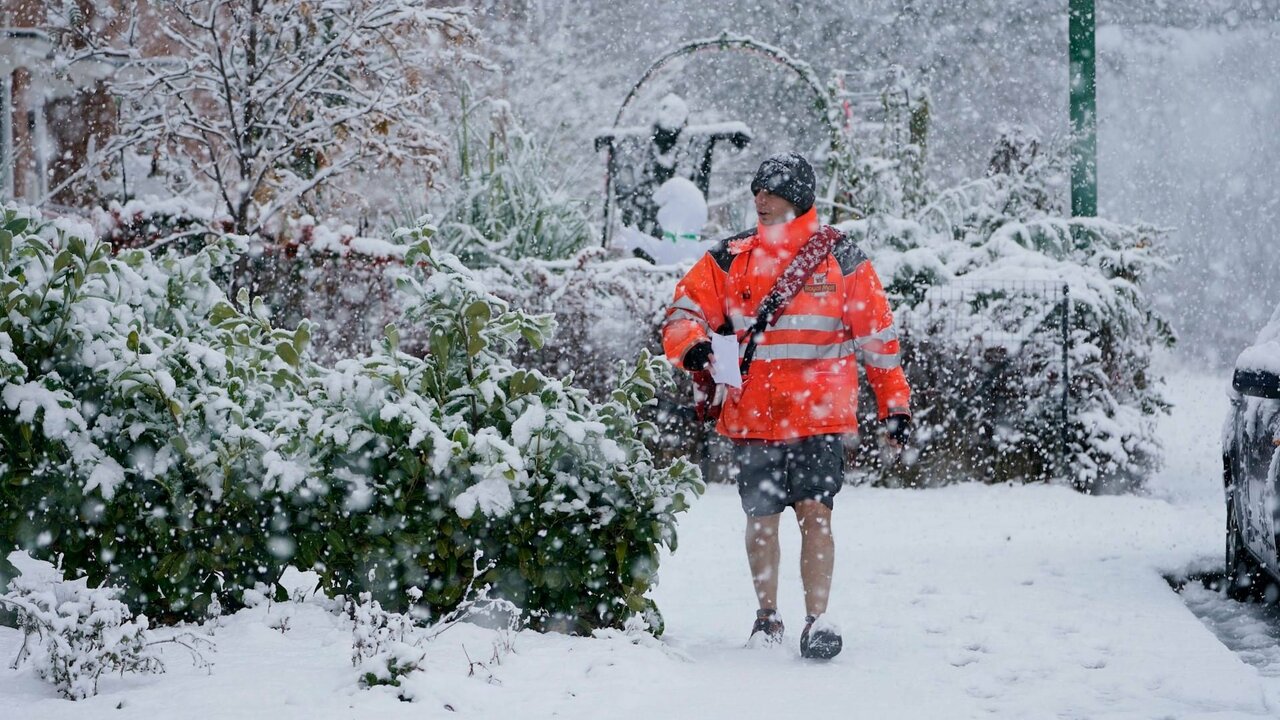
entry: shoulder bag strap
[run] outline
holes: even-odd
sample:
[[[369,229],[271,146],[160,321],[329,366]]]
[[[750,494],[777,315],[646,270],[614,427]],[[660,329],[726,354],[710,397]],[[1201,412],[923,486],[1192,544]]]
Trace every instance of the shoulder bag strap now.
[[[755,321],[748,331],[748,340],[740,366],[740,372],[745,377],[753,359],[758,340],[768,326],[775,324],[787,306],[803,287],[805,282],[828,255],[843,236],[839,231],[830,226],[824,225],[809,239],[778,278],[770,292],[760,303]]]

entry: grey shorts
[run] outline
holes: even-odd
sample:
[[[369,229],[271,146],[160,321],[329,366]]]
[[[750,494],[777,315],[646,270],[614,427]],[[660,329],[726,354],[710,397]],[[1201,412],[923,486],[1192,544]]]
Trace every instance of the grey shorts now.
[[[819,435],[788,441],[734,443],[730,475],[736,479],[744,511],[750,516],[758,517],[776,514],[802,500],[817,500],[831,509],[834,497],[842,487],[844,476],[844,451],[840,435]]]

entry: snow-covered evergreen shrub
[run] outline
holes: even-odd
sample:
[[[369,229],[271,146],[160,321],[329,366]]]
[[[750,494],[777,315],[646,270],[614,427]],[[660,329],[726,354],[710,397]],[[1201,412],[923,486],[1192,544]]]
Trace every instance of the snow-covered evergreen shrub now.
[[[647,609],[660,545],[675,545],[675,517],[700,482],[689,464],[656,467],[644,443],[653,429],[635,417],[651,398],[665,366],[643,353],[610,399],[599,404],[568,383],[516,365],[509,359],[519,338],[539,346],[551,331],[550,319],[511,310],[452,256],[431,249],[429,227],[406,233],[406,266],[399,275],[408,328],[421,328],[428,352],[422,357],[404,352],[394,325],[374,353],[325,367],[308,356],[309,323],[288,330],[273,326],[266,305],[243,290],[231,302],[210,276],[235,262],[239,252],[230,240],[215,242],[192,256],[111,253],[82,225],[28,222],[9,210],[0,244],[9,314],[0,319],[0,539],[48,556],[61,554],[67,566],[124,587],[130,601],[166,616],[200,617],[216,596],[234,602],[239,589],[275,581],[286,564],[318,570],[329,588],[395,599],[411,584],[424,588],[423,604],[437,614],[457,605],[470,578],[469,560],[478,548],[497,563],[484,580],[530,613],[571,618],[587,627],[619,624],[628,614]]]
[[[246,315],[228,300],[210,276],[233,261],[236,251],[229,242],[218,242],[189,257],[128,251],[113,257],[85,226],[58,221],[25,228],[0,247],[4,289],[12,310],[0,322],[2,402],[0,409],[0,475],[0,538],[46,556],[61,554],[69,568],[86,572],[93,583],[106,582],[125,588],[130,602],[158,613],[198,616],[219,588],[251,587],[279,567],[278,549],[290,541],[277,527],[290,494],[273,491],[290,466],[284,458],[290,437],[264,422],[266,409],[289,401],[289,389],[300,382],[298,361],[309,331],[305,324],[294,331],[274,330],[260,301]]]
[[[550,318],[515,311],[485,288],[455,257],[431,250],[425,231],[411,232],[407,263],[429,268],[427,276],[402,275],[406,326],[425,339],[429,351],[422,360],[396,350],[400,332],[389,328],[385,353],[337,364],[342,377],[377,380],[372,386],[357,384],[327,416],[312,417],[311,425],[358,442],[359,456],[333,443],[332,452],[321,457],[331,478],[370,477],[358,492],[389,509],[365,515],[342,513],[330,526],[355,526],[343,535],[378,538],[383,528],[366,525],[388,512],[400,518],[397,534],[412,541],[401,546],[376,542],[359,555],[368,564],[350,565],[351,583],[372,573],[389,587],[416,585],[424,589],[424,602],[435,609],[453,606],[469,578],[471,553],[477,545],[496,566],[485,578],[496,594],[530,611],[542,610],[589,626],[620,623],[628,614],[652,608],[644,595],[654,576],[657,546],[674,544],[674,515],[684,509],[686,495],[698,489],[696,471],[686,463],[656,468],[644,443],[655,430],[635,415],[652,398],[666,365],[642,351],[609,398],[596,404],[585,391],[536,371],[516,367],[509,358],[520,340],[543,346],[552,326]],[[359,431],[368,430],[393,442],[372,442]]]
[[[1158,249],[1160,230],[1093,219],[1069,219],[1058,199],[1065,174],[1057,156],[1036,157],[1034,144],[1021,143],[1026,158],[1006,163],[986,177],[939,194],[914,220],[878,217],[845,225],[871,255],[895,305],[899,324],[906,332],[903,361],[915,393],[913,401],[926,445],[924,455],[907,476],[918,482],[939,483],[975,476],[989,481],[1062,479],[1091,490],[1135,486],[1158,465],[1160,450],[1153,422],[1166,405],[1150,367],[1154,349],[1175,339],[1167,323],[1155,312],[1142,290],[1143,282],[1166,265]],[[1064,282],[1070,295],[1068,424],[1064,438],[1061,419],[1062,356],[1061,295],[1021,292],[1019,288],[1038,284],[1048,288]],[[960,302],[941,307],[932,300],[953,288],[967,288]]]
[[[0,596],[0,606],[16,612],[19,629],[24,633],[23,643],[14,662],[15,667],[30,662],[42,678],[54,685],[63,696],[74,701],[97,695],[99,677],[108,673],[154,673],[163,671],[163,665],[148,647],[148,619],[143,615],[134,617],[127,605],[119,600],[120,589],[108,587],[89,588],[87,578],[65,581],[61,572],[46,562],[33,560],[22,552],[12,552],[8,559],[21,573],[9,582],[9,592]]]

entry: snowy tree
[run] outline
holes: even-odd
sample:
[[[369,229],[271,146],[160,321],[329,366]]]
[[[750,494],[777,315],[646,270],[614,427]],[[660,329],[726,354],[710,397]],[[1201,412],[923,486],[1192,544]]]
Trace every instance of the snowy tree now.
[[[153,172],[164,174],[170,191],[179,196],[211,190],[229,229],[242,234],[263,233],[290,211],[329,207],[339,198],[359,198],[359,192],[344,192],[341,180],[355,172],[403,168],[428,173],[438,167],[447,143],[432,121],[440,114],[440,77],[448,68],[483,62],[470,49],[478,37],[465,9],[439,8],[423,0],[182,0],[141,10],[137,0],[104,25],[69,24],[62,30],[79,48],[70,55],[127,53],[129,59],[111,86],[123,101],[118,136],[105,146],[98,159],[115,163],[124,152],[150,155]],[[154,33],[171,52],[162,58],[143,52],[144,32]]]

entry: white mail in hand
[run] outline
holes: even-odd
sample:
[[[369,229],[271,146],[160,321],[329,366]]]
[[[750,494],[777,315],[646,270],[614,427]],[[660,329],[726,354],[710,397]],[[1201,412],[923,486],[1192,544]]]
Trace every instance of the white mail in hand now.
[[[742,388],[742,378],[739,365],[739,344],[735,334],[724,335],[713,333],[711,337],[712,349],[712,359],[710,365],[710,370],[713,380],[717,383],[736,388]]]

